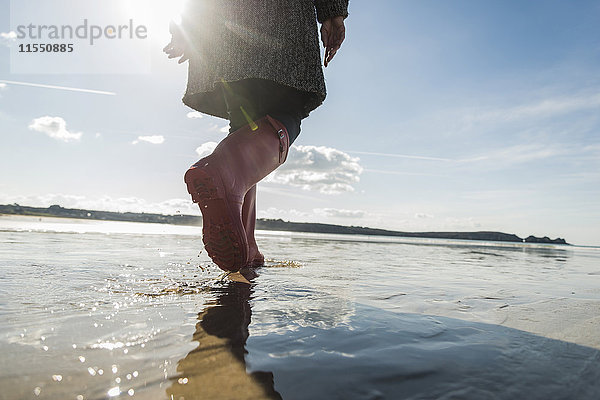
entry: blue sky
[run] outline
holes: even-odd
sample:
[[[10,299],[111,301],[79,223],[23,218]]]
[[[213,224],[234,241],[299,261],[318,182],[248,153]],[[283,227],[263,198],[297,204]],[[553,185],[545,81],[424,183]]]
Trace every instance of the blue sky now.
[[[496,230],[524,235],[562,236],[572,243],[600,246],[600,3],[596,1],[351,1],[346,41],[326,72],[328,99],[305,122],[287,165],[259,186],[258,212],[260,217],[366,226],[410,231],[449,230]],[[168,11],[174,2],[154,1],[151,32],[151,74],[15,74],[10,72],[11,29],[8,0],[0,0],[0,80],[90,89],[115,93],[108,95],[0,83],[0,169],[0,202],[36,205],[61,204],[65,206],[137,211],[198,213],[190,202],[182,180],[183,173],[211,144],[222,138],[228,122],[210,117],[196,118],[180,101],[185,89],[187,64],[179,65],[160,52],[168,40]],[[102,55],[106,63],[118,63],[110,53]],[[135,18],[136,8],[126,11]]]

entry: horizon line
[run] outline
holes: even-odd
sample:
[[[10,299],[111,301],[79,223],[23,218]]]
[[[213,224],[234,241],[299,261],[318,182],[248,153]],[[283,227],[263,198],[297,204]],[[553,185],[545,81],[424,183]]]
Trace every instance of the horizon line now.
[[[541,244],[564,245],[573,246],[573,244],[566,242],[565,238],[558,237],[554,240],[547,237],[537,237],[534,235],[530,235],[526,238],[522,238],[514,233],[508,233],[500,231],[483,230],[471,231],[423,231],[419,232],[409,231],[392,230],[383,228],[375,228],[363,226],[343,225],[329,223],[315,222],[309,222],[287,221],[280,218],[257,218],[257,220],[270,221],[281,221],[288,224],[305,224],[322,225],[346,228],[354,228],[391,233],[394,235],[371,233],[374,236],[383,236],[413,238],[422,238],[452,240],[465,240],[477,242],[521,243],[532,245]],[[154,215],[166,217],[190,217],[202,219],[202,216],[179,213],[171,214],[163,214],[148,212],[112,211],[104,210],[93,210],[81,208],[72,208],[64,207],[58,204],[46,207],[38,207],[22,205],[17,203],[11,204],[0,204],[0,207],[18,207],[49,210],[56,205],[60,209],[81,211],[120,214]],[[460,238],[421,236],[409,236],[414,235],[443,234],[484,234],[482,233],[499,234],[510,236],[514,236],[521,241],[466,238],[468,239]],[[70,216],[26,214],[22,216],[61,218],[68,218],[77,219],[77,216]],[[127,222],[158,223],[171,224],[168,222],[136,221],[106,219],[117,222]],[[549,239],[549,242],[529,242],[525,241],[530,237],[537,239]],[[90,215],[83,219],[99,220]],[[351,233],[361,235],[371,235],[368,233]],[[554,241],[563,239],[564,243],[554,242]],[[9,213],[8,215],[23,215]],[[339,232],[339,234],[350,234],[343,232]],[[327,232],[315,232],[318,233],[329,233]],[[595,247],[589,245],[585,247]],[[293,230],[288,232],[297,232]],[[402,234],[408,234],[404,237]]]

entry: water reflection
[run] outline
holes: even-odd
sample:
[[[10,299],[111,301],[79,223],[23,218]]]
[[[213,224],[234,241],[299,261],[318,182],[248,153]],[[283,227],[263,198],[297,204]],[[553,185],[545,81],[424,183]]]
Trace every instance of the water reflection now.
[[[396,313],[356,303],[356,313],[347,324],[323,328],[308,326],[290,330],[284,335],[277,333],[251,337],[247,345],[249,352],[245,360],[254,368],[274,371],[277,377],[277,389],[284,399],[459,399],[468,400],[495,399],[499,400],[594,399],[600,398],[600,350],[535,335],[524,331],[496,325],[414,313]]]
[[[473,246],[469,249],[465,251],[465,254],[498,257],[509,257],[512,255],[524,254],[529,256],[553,259],[560,261],[566,261],[572,254],[572,250],[565,248],[560,248],[548,246],[544,247],[540,245],[536,246],[526,246],[502,247],[495,247],[491,246],[485,247],[482,246],[478,247]],[[457,246],[452,246],[453,248],[457,248]]]
[[[237,282],[230,282],[223,287],[213,289],[218,298],[198,314],[198,322],[192,340],[198,342],[198,346],[177,363],[177,376],[171,379],[171,385],[166,391],[168,399],[281,399],[280,394],[274,390],[273,373],[259,371],[250,373],[246,372],[245,356],[247,352],[245,346],[249,333],[248,329],[251,319],[251,309],[249,301],[253,292],[251,285]],[[256,276],[250,271],[246,271],[243,276],[250,281]]]

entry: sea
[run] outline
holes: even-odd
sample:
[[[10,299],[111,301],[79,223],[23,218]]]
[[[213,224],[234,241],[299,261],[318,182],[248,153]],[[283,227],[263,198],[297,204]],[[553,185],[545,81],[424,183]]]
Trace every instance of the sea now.
[[[267,259],[265,267],[227,276],[210,261],[202,247],[201,228],[153,224],[0,215],[0,399],[522,399],[600,399],[600,248],[561,245],[394,238],[390,237],[257,231],[257,243]]]

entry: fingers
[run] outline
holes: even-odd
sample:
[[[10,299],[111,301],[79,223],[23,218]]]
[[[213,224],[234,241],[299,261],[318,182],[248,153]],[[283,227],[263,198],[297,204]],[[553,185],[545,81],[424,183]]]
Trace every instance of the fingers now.
[[[339,48],[339,46],[335,47],[330,47],[326,48],[324,59],[325,59],[324,64],[325,67],[327,67],[329,63],[333,58],[337,52]]]
[[[163,48],[163,52],[168,53],[166,54],[170,55],[179,51],[179,49],[173,42],[171,42]]]
[[[189,59],[189,57],[185,55],[185,49],[180,46],[175,46],[172,42],[163,48],[163,52],[167,54],[169,59],[178,58],[176,57],[181,57],[183,58],[179,60],[179,64]]]
[[[336,37],[335,41],[338,48],[341,47],[342,44],[345,39],[345,27],[341,25],[340,29],[338,29],[336,33]]]
[[[178,64],[181,64],[189,59],[189,57],[185,54],[179,59]]]
[[[336,54],[345,39],[345,27],[342,19],[333,24],[330,19],[324,22],[321,28],[321,35],[324,47],[325,47],[324,66],[326,67]]]
[[[169,59],[177,58],[180,57],[177,64],[181,64],[189,59],[189,55],[186,55],[186,42],[182,34],[181,27],[177,24],[171,21],[170,26],[170,31],[172,35],[171,41],[163,48],[163,52],[167,54]]]
[[[339,49],[340,49],[343,38],[340,42],[340,40],[331,40],[330,43],[331,45],[327,47],[326,48],[324,59],[325,59],[324,66],[327,67],[329,63],[333,58]]]
[[[322,26],[321,29],[321,37],[323,45],[326,49],[328,47],[330,36],[329,24],[325,21]]]
[[[178,64],[181,64],[189,60],[189,56],[184,53],[185,52],[178,50],[180,49],[168,49],[164,52],[168,55],[169,60],[170,59],[181,57],[178,61]]]

